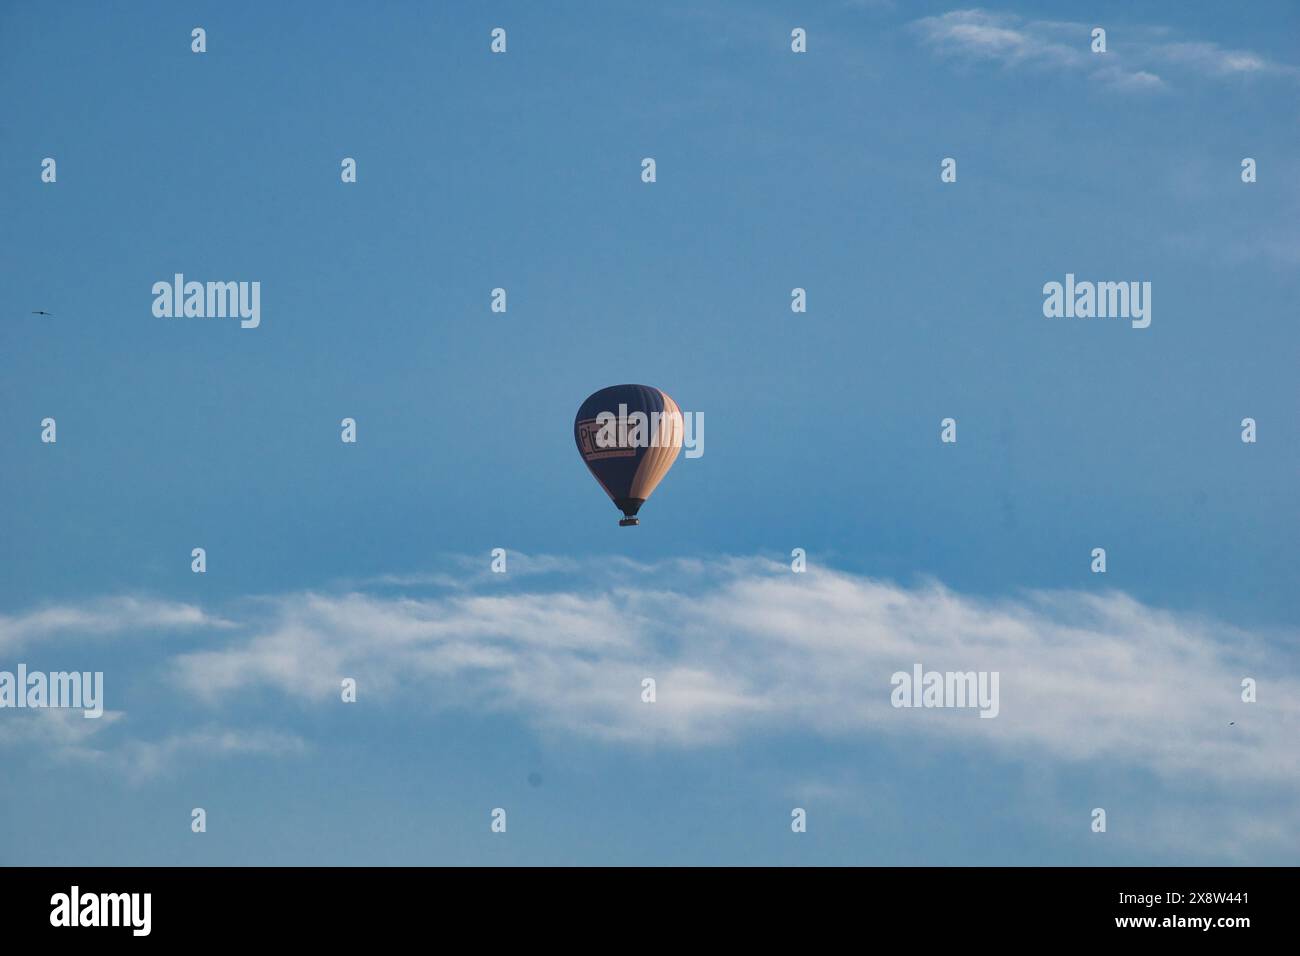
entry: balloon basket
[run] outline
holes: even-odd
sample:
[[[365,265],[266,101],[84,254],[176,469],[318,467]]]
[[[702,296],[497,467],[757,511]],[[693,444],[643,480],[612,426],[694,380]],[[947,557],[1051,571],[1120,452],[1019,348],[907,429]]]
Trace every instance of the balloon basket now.
[[[634,526],[639,525],[639,519],[635,517],[625,517],[618,522],[619,526],[622,527]]]

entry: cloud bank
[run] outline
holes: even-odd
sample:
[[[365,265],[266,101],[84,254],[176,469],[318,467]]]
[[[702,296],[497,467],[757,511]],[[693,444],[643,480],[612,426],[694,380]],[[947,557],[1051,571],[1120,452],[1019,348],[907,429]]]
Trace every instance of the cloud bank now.
[[[1135,787],[1188,797],[1166,808],[1168,819],[1194,820],[1218,842],[1215,854],[1242,859],[1261,833],[1292,833],[1300,787],[1300,691],[1295,634],[1266,634],[1150,606],[1117,591],[1039,591],[989,599],[960,594],[934,581],[910,586],[810,565],[806,574],[763,558],[690,559],[641,564],[626,559],[578,560],[512,554],[506,575],[488,572],[488,559],[452,559],[440,572],[390,575],[329,590],[250,596],[220,613],[129,597],[4,617],[5,646],[71,642],[74,631],[100,642],[105,634],[157,637],[156,644],[133,644],[170,719],[160,737],[136,739],[125,716],[133,701],[113,699],[103,721],[84,721],[78,712],[0,712],[0,749],[34,745],[54,758],[100,766],[134,783],[198,759],[297,759],[317,748],[310,726],[340,704],[340,681],[355,677],[360,702],[416,724],[444,713],[508,714],[541,734],[597,747],[670,750],[747,747],[799,736],[1062,775],[1075,770],[1133,781]],[[981,719],[976,710],[897,709],[891,706],[891,676],[919,664],[929,671],[998,671],[1001,703],[996,719]],[[1147,842],[1182,851],[1180,831],[1152,827]],[[279,710],[295,728],[246,726]],[[1258,681],[1258,703],[1241,701],[1241,681]],[[656,680],[656,703],[642,702],[643,679]],[[183,628],[188,639],[173,651],[169,630]]]
[[[759,559],[591,564],[575,575],[569,562],[521,561],[533,575],[477,574],[449,593],[294,593],[258,601],[255,614],[200,649],[170,658],[170,680],[214,708],[258,689],[313,705],[337,701],[341,677],[352,676],[371,700],[512,713],[540,727],[607,741],[674,747],[721,746],[748,735],[793,731],[832,736],[913,738],[1051,761],[1125,761],[1169,777],[1189,774],[1219,780],[1295,781],[1300,723],[1300,688],[1293,651],[1226,624],[1149,607],[1119,592],[1036,592],[992,602],[958,594],[934,582],[914,588],[821,568],[797,575],[786,565]],[[999,671],[1002,713],[991,721],[966,711],[901,710],[890,706],[890,676],[917,663],[938,670]],[[1241,681],[1250,676],[1263,686],[1260,703],[1241,703]],[[641,702],[642,679],[657,681],[657,703]],[[564,567],[555,585],[537,568]]]

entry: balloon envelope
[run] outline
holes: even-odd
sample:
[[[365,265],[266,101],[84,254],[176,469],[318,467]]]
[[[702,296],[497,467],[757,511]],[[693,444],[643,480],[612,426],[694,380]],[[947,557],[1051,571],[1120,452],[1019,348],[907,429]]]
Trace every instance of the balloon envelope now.
[[[625,517],[619,523],[624,526],[638,524],[636,514],[674,463],[682,447],[683,425],[680,407],[661,389],[640,385],[619,385],[602,389],[587,398],[579,408],[574,425],[575,442],[584,461],[596,479]]]

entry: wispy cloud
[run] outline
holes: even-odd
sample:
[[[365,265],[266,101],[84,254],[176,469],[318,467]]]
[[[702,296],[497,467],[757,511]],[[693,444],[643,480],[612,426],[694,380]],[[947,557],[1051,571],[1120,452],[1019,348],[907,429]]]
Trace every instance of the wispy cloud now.
[[[268,730],[239,730],[216,727],[206,727],[196,730],[167,736],[157,740],[129,740],[119,748],[101,751],[96,759],[111,761],[134,779],[153,777],[187,758],[198,759],[244,757],[249,756],[271,758],[302,755],[310,749],[306,741],[297,735]]]
[[[1109,89],[1122,92],[1153,92],[1164,88],[1166,84],[1158,75],[1144,70],[1128,71],[1113,65],[1099,68],[1092,73],[1098,83]]]
[[[1103,24],[1026,19],[1016,14],[972,8],[921,18],[910,24],[925,46],[941,58],[999,64],[1006,68],[1032,68],[1074,72],[1085,75],[1100,86],[1117,91],[1150,92],[1167,88],[1171,74],[1217,78],[1263,76],[1296,78],[1300,70],[1250,51],[1225,48],[1211,41],[1171,39],[1167,29],[1143,26],[1127,27],[1115,25],[1108,30],[1107,53],[1094,55],[1090,50],[1092,28]]]
[[[0,748],[34,747],[55,763],[86,763],[109,769],[131,783],[140,783],[189,760],[244,756],[276,757],[301,755],[309,750],[307,742],[296,735],[267,730],[243,730],[206,725],[198,729],[167,735],[157,739],[142,739],[123,736],[125,714],[120,711],[106,711],[100,720],[84,720],[80,711],[57,709],[40,709],[6,713],[0,721]]]
[[[913,22],[924,43],[940,56],[986,60],[1009,65],[1033,64],[1077,67],[1086,63],[1088,31],[1078,25],[1029,21],[1015,15],[988,12],[980,9],[966,9],[922,18]],[[1072,33],[1076,33],[1075,42],[1070,42]]]
[[[43,607],[15,615],[0,615],[0,652],[12,652],[33,644],[67,635],[91,636],[157,631],[230,626],[229,622],[209,615],[195,605],[126,596],[81,604]]]
[[[445,555],[443,561],[452,566],[454,570],[381,574],[350,583],[359,588],[406,587],[432,587],[463,590],[488,581],[500,581],[500,575],[492,571],[488,553],[480,556],[456,555]],[[577,560],[553,555],[532,555],[512,550],[507,554],[506,563],[511,579],[523,576],[543,576],[577,572],[581,566]]]
[[[35,709],[22,711],[6,711],[0,721],[0,748],[34,744],[48,754],[59,756],[74,755],[90,750],[94,739],[124,716],[120,711],[105,711],[99,719],[85,719],[81,710],[59,709]]]
[[[1232,76],[1275,76],[1296,77],[1300,72],[1295,66],[1279,63],[1251,51],[1229,49],[1212,42],[1150,42],[1137,47],[1155,60],[1187,67],[1202,74],[1221,77]]]

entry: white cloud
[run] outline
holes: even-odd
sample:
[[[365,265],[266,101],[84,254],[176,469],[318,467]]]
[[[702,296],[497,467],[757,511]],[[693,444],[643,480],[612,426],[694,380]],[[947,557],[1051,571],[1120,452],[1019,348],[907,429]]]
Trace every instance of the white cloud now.
[[[963,596],[936,584],[913,588],[822,569],[795,576],[785,565],[753,560],[724,561],[589,567],[580,577],[584,586],[556,591],[492,588],[490,593],[414,596],[292,594],[267,601],[268,617],[247,622],[239,639],[174,658],[173,675],[184,690],[217,705],[261,688],[307,702],[337,700],[341,676],[353,676],[371,700],[422,700],[437,706],[513,712],[542,727],[604,740],[677,747],[703,747],[769,732],[900,739],[1041,760],[1132,764],[1171,779],[1189,774],[1217,781],[1295,782],[1294,740],[1300,735],[1300,679],[1264,641],[1240,629],[1146,606],[1120,593],[1041,592],[996,602]],[[979,720],[973,712],[893,709],[889,704],[890,675],[918,663],[937,670],[995,670],[1001,673],[1001,715]],[[1265,689],[1259,704],[1239,703],[1240,680],[1254,676]],[[658,681],[658,703],[642,704],[639,693],[644,676]]]
[[[1229,49],[1212,42],[1172,40],[1167,28],[1111,26],[1107,34],[1107,53],[1095,55],[1091,50],[1091,30],[1100,24],[1031,20],[1015,14],[972,8],[921,18],[910,24],[925,45],[937,55],[946,59],[996,63],[1008,68],[1020,67],[1079,72],[1109,90],[1132,92],[1152,92],[1166,88],[1165,71],[1200,77],[1297,77],[1300,73],[1295,66],[1278,63],[1252,51]]]
[[[54,762],[88,763],[111,769],[131,781],[138,782],[155,776],[187,758],[206,759],[214,757],[253,756],[274,757],[303,754],[309,749],[307,743],[296,735],[264,730],[238,730],[209,726],[152,740],[127,738],[114,739],[126,721],[122,711],[106,711],[99,719],[85,719],[79,710],[55,709],[0,712],[0,748],[35,747]]]
[[[77,753],[89,747],[95,737],[121,719],[123,715],[120,711],[106,711],[98,718],[86,719],[81,710],[43,708],[19,711],[13,710],[0,711],[0,747],[14,747],[20,745],[36,745],[49,754]]]
[[[88,721],[78,712],[0,712],[0,747],[37,746],[54,759],[90,763],[134,782],[201,758],[294,757],[311,749],[306,739],[278,730],[212,727],[267,699],[296,706],[297,724],[338,701],[342,676],[358,678],[360,700],[417,721],[431,709],[512,714],[547,735],[590,740],[598,746],[676,749],[759,746],[776,735],[859,742],[927,760],[943,755],[1067,779],[1071,770],[1130,783],[1134,792],[1154,792],[1180,826],[1145,825],[1145,843],[1174,851],[1194,823],[1201,852],[1243,860],[1272,832],[1294,832],[1300,775],[1300,693],[1295,634],[1261,635],[1223,623],[1151,607],[1119,592],[1029,592],[992,601],[959,594],[933,582],[912,587],[816,567],[796,576],[786,564],[753,558],[685,559],[646,564],[620,558],[581,561],[542,558],[520,563],[538,574],[452,573],[450,583],[399,587],[396,580],[438,581],[438,575],[391,578],[375,591],[303,592],[235,601],[231,621],[185,605],[157,605],[155,613],[123,614],[130,603],[104,601],[6,618],[22,638],[120,630],[124,621],[222,622],[159,660],[172,685],[201,710],[196,728],[148,740],[131,737],[119,711]],[[891,675],[919,663],[927,669],[1000,672],[1000,714],[990,721],[969,710],[894,709],[890,704]],[[823,776],[774,783],[852,806],[861,782],[828,765]],[[1027,801],[1024,812],[1057,825],[1080,809],[1070,800]],[[1240,681],[1246,675],[1259,681],[1259,703],[1240,702]],[[641,702],[641,680],[657,680],[657,703]]]
[[[1037,23],[1013,15],[994,13],[978,9],[967,9],[919,19],[912,24],[925,43],[940,56],[989,60],[1011,65],[1031,63],[1061,66],[1080,66],[1086,61],[1088,31],[1080,25]],[[1081,31],[1082,43],[1071,44],[1061,38],[1072,30]]]
[[[190,757],[200,759],[241,756],[277,757],[302,755],[309,749],[307,743],[296,735],[264,730],[243,731],[216,727],[206,727],[198,730],[168,736],[156,741],[132,740],[113,750],[100,751],[101,759],[112,762],[129,776],[138,779],[152,777],[166,770],[179,761]]]
[[[0,652],[13,652],[30,645],[66,636],[97,636],[130,632],[205,628],[230,626],[228,621],[210,616],[194,605],[132,597],[111,598],[72,606],[49,606],[16,615],[0,615]]]
[[[1138,92],[1149,91],[1153,92],[1164,88],[1166,84],[1159,76],[1144,70],[1126,71],[1117,67],[1103,67],[1096,70],[1093,75],[1100,84],[1112,90]]]
[[[1142,50],[1154,59],[1162,60],[1168,63],[1182,65],[1201,73],[1216,76],[1245,76],[1256,75],[1295,76],[1300,73],[1295,66],[1277,63],[1251,51],[1227,49],[1210,42],[1154,42],[1145,45]]]
[[[489,580],[500,579],[500,575],[491,570],[492,560],[490,553],[486,552],[481,556],[449,555],[443,559],[457,567],[455,572],[444,571],[386,574],[374,576],[354,583],[358,587],[435,587],[453,589],[466,589]],[[510,549],[507,556],[507,573],[515,577],[526,575],[539,576],[577,572],[581,565],[573,559],[548,555],[536,556]]]

